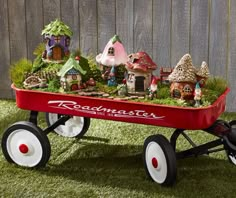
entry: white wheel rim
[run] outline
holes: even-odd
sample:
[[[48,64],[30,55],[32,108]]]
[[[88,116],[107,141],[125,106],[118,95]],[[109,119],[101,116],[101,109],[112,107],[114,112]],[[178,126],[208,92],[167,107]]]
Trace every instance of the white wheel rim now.
[[[6,144],[7,148],[7,151],[12,160],[17,164],[21,166],[32,167],[36,166],[40,161],[42,158],[43,152],[41,143],[35,135],[29,131],[24,129],[19,129],[14,131],[8,136]]]
[[[229,154],[229,157],[231,161],[235,166],[236,164],[236,159],[235,155],[231,154],[233,155]]]
[[[73,117],[69,119],[69,120],[65,122],[65,125],[61,125],[54,129],[54,131],[58,134],[62,136],[69,137],[75,137],[79,135],[82,131],[84,126],[84,117],[79,117],[73,116]],[[58,114],[49,113],[48,118],[49,116],[49,123],[51,124],[55,123],[58,119]]]
[[[167,176],[167,164],[165,155],[160,145],[155,142],[151,142],[147,145],[146,149],[145,158],[148,171],[153,180],[158,183],[161,184],[164,182]]]

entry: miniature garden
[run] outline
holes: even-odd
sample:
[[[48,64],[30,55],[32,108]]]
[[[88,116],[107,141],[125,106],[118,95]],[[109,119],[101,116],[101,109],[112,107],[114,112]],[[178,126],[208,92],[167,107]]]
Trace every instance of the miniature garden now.
[[[180,106],[200,107],[212,104],[227,88],[227,84],[225,80],[218,77],[211,77],[207,63],[203,61],[200,67],[194,66],[190,55],[186,54],[182,57],[174,68],[160,68],[160,76],[154,76],[153,71],[157,70],[157,65],[146,52],[138,52],[128,55],[119,37],[115,35],[109,40],[102,53],[95,57],[85,56],[79,50],[71,52],[69,48],[71,39],[73,34],[69,27],[58,19],[45,26],[42,32],[44,43],[39,44],[33,53],[37,58],[32,62],[26,59],[22,59],[11,65],[10,72],[11,79],[16,87],[23,89],[37,90],[49,92],[72,94],[83,96],[106,98],[113,100],[127,100],[131,101]]]

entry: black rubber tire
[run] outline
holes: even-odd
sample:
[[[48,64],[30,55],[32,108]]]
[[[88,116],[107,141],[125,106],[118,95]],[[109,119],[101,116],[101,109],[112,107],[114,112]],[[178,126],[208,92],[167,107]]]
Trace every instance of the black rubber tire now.
[[[2,151],[4,156],[8,162],[17,164],[18,165],[26,167],[44,167],[47,163],[50,157],[51,153],[51,148],[49,140],[46,134],[40,128],[36,126],[32,123],[27,121],[21,121],[15,123],[8,128],[6,130],[3,135],[1,144],[2,148]],[[32,166],[18,164],[16,160],[12,158],[8,151],[7,144],[9,137],[13,132],[16,132],[21,129],[26,131],[32,133],[34,137],[36,137],[39,142],[42,149],[42,154],[41,158],[38,162],[38,163]]]
[[[167,139],[163,135],[157,134],[159,135],[154,135],[147,137],[144,143],[143,154],[143,158],[145,170],[149,178],[150,178],[155,182],[164,186],[172,186],[175,184],[177,175],[176,155],[173,148]],[[164,154],[167,167],[167,173],[165,178],[164,181],[160,182],[155,179],[150,172],[150,171],[147,164],[147,157],[146,155],[147,149],[150,143],[155,143],[160,146]]]
[[[90,126],[90,118],[86,117],[82,117],[84,118],[84,123],[83,127],[81,131],[78,135],[74,136],[73,137],[73,138],[77,138],[79,139],[83,137],[88,130]],[[47,125],[50,126],[54,123],[52,123],[50,122],[49,115],[50,113],[47,112],[45,115]],[[58,115],[58,119],[59,119],[61,115],[59,113]],[[57,133],[58,135],[62,135],[60,134],[55,131],[55,133]],[[67,137],[66,135],[65,137]]]

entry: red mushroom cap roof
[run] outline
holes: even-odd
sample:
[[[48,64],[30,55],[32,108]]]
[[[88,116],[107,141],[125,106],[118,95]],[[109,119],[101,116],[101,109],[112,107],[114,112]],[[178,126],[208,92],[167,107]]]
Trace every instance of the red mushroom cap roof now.
[[[126,64],[126,68],[129,70],[135,70],[143,72],[151,72],[149,71],[154,70],[158,67],[157,66],[152,60],[149,55],[145,52],[137,52],[137,53],[129,55],[129,59],[127,63]]]

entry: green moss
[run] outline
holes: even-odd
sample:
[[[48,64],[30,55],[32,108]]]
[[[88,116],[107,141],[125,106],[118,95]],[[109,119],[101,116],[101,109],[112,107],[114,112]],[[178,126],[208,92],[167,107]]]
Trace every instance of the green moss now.
[[[117,71],[116,78],[118,84],[121,84],[124,78],[124,74],[126,71],[126,69],[124,65],[121,65],[117,67]]]
[[[158,87],[158,93],[157,98],[159,99],[163,99],[171,97],[170,96],[170,90],[169,86],[165,85],[163,85],[159,84]]]
[[[118,92],[117,87],[111,86],[106,86],[108,85],[100,82],[97,82],[96,85],[99,91],[105,92],[110,94],[114,94],[117,90]]]
[[[24,58],[25,59],[20,59],[20,60],[14,63],[10,66],[10,77],[13,82],[17,87],[22,88],[23,86],[23,82],[25,79],[25,77],[26,73],[31,72],[32,68],[32,63],[31,61]]]
[[[42,55],[38,55],[33,62],[32,73],[33,71],[33,73],[38,71],[43,68],[47,66],[46,65],[42,60]]]
[[[47,91],[52,92],[58,92],[58,91],[60,88],[60,79],[59,78],[55,78],[49,82],[48,86]]]
[[[90,76],[94,78],[94,80],[98,82],[102,82],[103,81],[100,69],[98,68],[94,58],[91,56],[86,57],[88,58],[88,62],[90,71]]]
[[[205,84],[204,88],[209,90],[216,91],[217,95],[218,96],[222,94],[226,89],[228,85],[227,81],[221,77],[213,77],[209,78],[206,82],[206,86]]]

